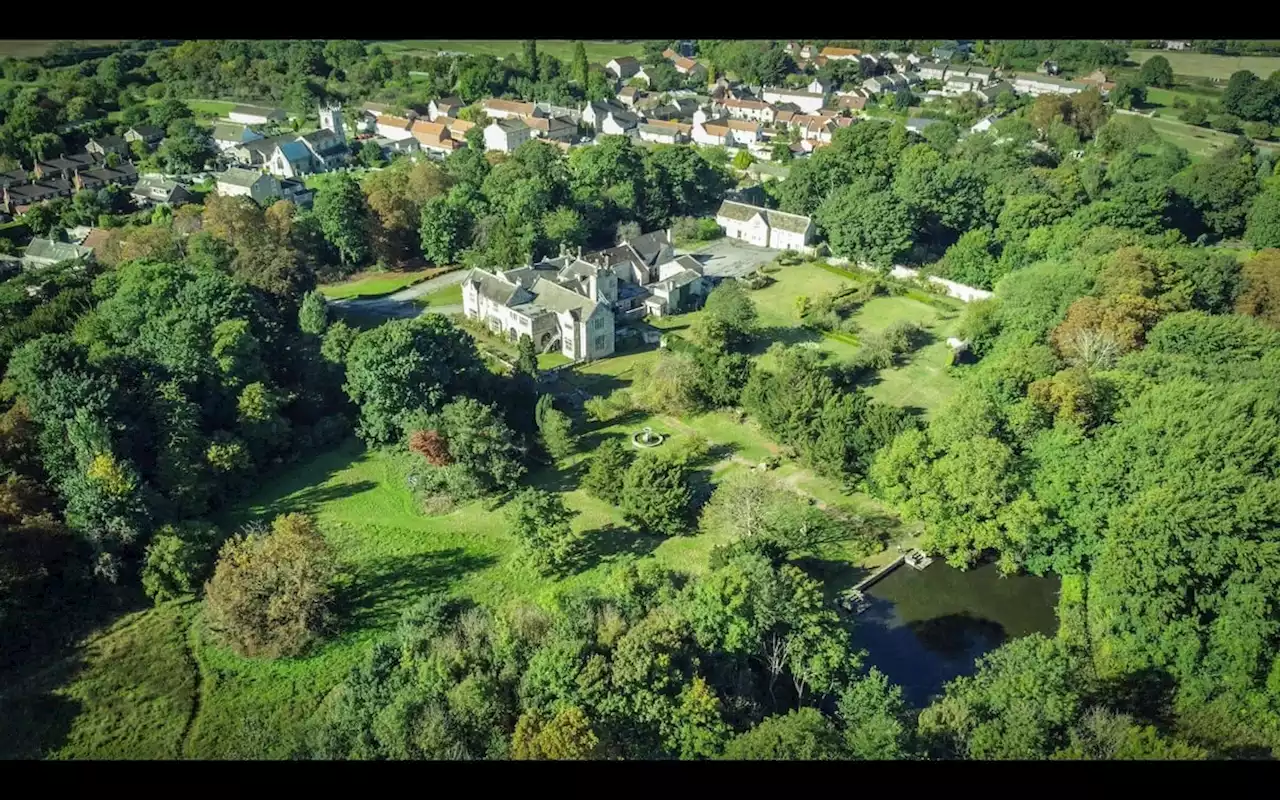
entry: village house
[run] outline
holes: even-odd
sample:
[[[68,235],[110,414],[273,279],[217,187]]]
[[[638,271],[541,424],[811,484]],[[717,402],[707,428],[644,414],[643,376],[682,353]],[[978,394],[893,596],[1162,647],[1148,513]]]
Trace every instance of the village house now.
[[[572,143],[578,132],[577,125],[571,121],[557,117],[535,117],[522,120],[530,127],[533,137],[555,142]]]
[[[997,121],[998,117],[994,115],[988,115],[972,125],[969,130],[971,134],[981,133],[989,131]]]
[[[417,138],[412,138],[397,140],[388,139],[384,137],[375,136],[365,141],[372,141],[381,148],[383,158],[389,161],[398,156],[406,156],[413,158],[422,153],[422,147]]]
[[[681,98],[672,97],[669,101],[655,106],[646,114],[650,119],[673,120],[690,120],[699,107],[698,101],[693,97]]]
[[[490,98],[483,101],[482,109],[487,116],[492,119],[499,119],[522,118],[536,116],[538,113],[534,103]]]
[[[70,261],[85,262],[91,259],[93,254],[93,249],[79,244],[56,241],[46,238],[32,238],[25,250],[22,257],[23,266],[28,269],[36,269]]]
[[[466,105],[459,98],[450,96],[431,100],[428,105],[428,117],[430,121],[435,122],[441,117],[453,118],[458,116],[458,112]]]
[[[107,154],[114,153],[121,157],[128,157],[130,152],[128,143],[121,136],[108,136],[90,138],[85,148],[86,152],[105,158]]]
[[[663,144],[680,144],[688,142],[692,133],[693,125],[684,123],[655,120],[651,120],[638,126],[638,134],[640,139],[644,141]]]
[[[829,46],[822,48],[819,55],[830,60],[857,60],[863,53],[858,49]]]
[[[457,142],[465,142],[467,132],[476,127],[476,123],[470,121],[459,119],[446,119],[444,123],[451,139]]]
[[[143,207],[150,205],[176,206],[193,202],[196,198],[184,185],[175,180],[169,179],[156,175],[148,175],[140,178],[132,189],[130,194],[136,205]]]
[[[638,126],[640,121],[638,117],[629,112],[610,109],[600,121],[597,127],[600,133],[608,135],[625,135],[635,130]]]
[[[605,101],[589,101],[583,107],[580,118],[583,125],[594,129],[599,130],[605,118],[611,113],[631,114],[622,105]]]
[[[495,119],[483,130],[485,150],[510,153],[522,144],[532,138],[533,132],[529,125],[522,119],[512,117]]]
[[[247,125],[262,125],[275,122],[281,122],[287,119],[287,115],[282,109],[241,105],[237,105],[228,113],[227,117],[230,121]]]
[[[634,108],[637,102],[643,94],[641,90],[633,86],[626,86],[618,91],[617,95],[618,101],[628,108]]]
[[[977,90],[977,94],[981,96],[985,102],[991,103],[1003,92],[1016,93],[1012,85],[1003,81],[999,81],[994,83],[990,83]]]
[[[641,68],[640,62],[635,57],[627,56],[611,59],[605,66],[605,71],[618,80],[625,80],[637,74]]]
[[[941,81],[945,80],[949,68],[949,64],[933,61],[922,61],[916,65],[915,71],[925,80],[932,80]]]
[[[812,81],[807,85],[806,90],[811,93],[825,95],[833,90],[834,84],[828,79],[820,77],[814,77]]]
[[[866,96],[855,94],[842,94],[837,99],[837,107],[839,110],[852,112],[861,111],[865,109],[868,99]]]
[[[1012,87],[1017,93],[1035,96],[1046,94],[1057,94],[1070,95],[1089,89],[1090,84],[1067,80],[1050,76],[1026,73],[1017,73],[1012,82]]]
[[[758,206],[726,200],[717,212],[716,221],[725,231],[727,236],[761,247],[801,251],[809,245],[814,233],[814,225],[809,217],[786,213]]]
[[[951,75],[946,79],[942,91],[945,96],[959,96],[972,93],[978,93],[982,86],[982,82],[980,78],[961,75]]]
[[[940,121],[939,120],[930,118],[924,118],[910,117],[906,122],[906,127],[908,131],[922,136],[924,132],[930,125]]]
[[[267,205],[273,199],[282,195],[281,182],[273,175],[249,169],[233,167],[218,175],[214,191],[221,196],[248,196],[260,205]]]
[[[92,168],[80,170],[72,175],[71,182],[75,191],[89,190],[93,191],[108,185],[133,186],[137,179],[137,171],[132,162],[120,161],[115,167],[97,166]]]
[[[1180,51],[1188,50],[1190,46],[1190,42],[1181,40],[1168,40],[1163,43],[1165,50]]]
[[[678,73],[688,77],[704,78],[708,75],[706,68],[699,62],[668,47],[663,53],[664,58],[670,61]]]
[[[89,153],[69,154],[36,162],[33,169],[34,177],[42,181],[54,178],[70,180],[74,174],[82,170],[90,169],[100,164],[102,160],[99,156]]]
[[[694,142],[702,145],[732,147],[749,144],[760,140],[762,136],[759,124],[751,121],[724,118],[712,119],[702,108],[695,112],[691,137]]]
[[[151,125],[141,124],[129,128],[123,135],[124,140],[131,144],[136,141],[140,141],[150,148],[159,144],[165,137],[165,133],[161,128]]]
[[[777,104],[789,103],[795,105],[799,110],[809,113],[816,113],[824,104],[824,95],[807,91],[793,90],[782,87],[765,87],[761,94],[761,99],[768,103]]]
[[[723,100],[717,104],[730,118],[750,120],[766,124],[773,124],[776,117],[776,109],[770,104],[757,100],[738,99],[730,97]]]
[[[216,147],[221,151],[227,151],[235,147],[266,138],[263,134],[247,126],[236,123],[218,123],[213,126],[212,139]]]
[[[966,69],[964,74],[971,78],[975,78],[979,79],[982,85],[993,82],[996,78],[996,72],[993,68],[978,66],[971,66]]]

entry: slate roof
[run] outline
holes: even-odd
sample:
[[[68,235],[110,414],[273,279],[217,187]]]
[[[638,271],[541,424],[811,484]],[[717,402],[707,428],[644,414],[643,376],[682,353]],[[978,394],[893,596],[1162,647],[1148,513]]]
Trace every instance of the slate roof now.
[[[248,188],[253,186],[257,181],[263,177],[263,173],[253,170],[232,167],[217,176],[217,182],[237,186]]]
[[[347,148],[346,142],[333,131],[326,129],[322,129],[304,134],[300,137],[323,158],[342,154]]]
[[[304,161],[310,158],[310,152],[306,145],[299,141],[287,141],[278,143],[277,146],[285,158],[290,162]]]
[[[535,296],[534,304],[547,310],[558,313],[569,312],[579,319],[588,317],[595,312],[598,304],[593,300],[544,278],[540,278],[534,282],[531,291]]]
[[[127,150],[128,144],[121,136],[109,135],[91,138],[90,143],[97,143],[107,150]]]
[[[162,138],[164,137],[164,131],[160,128],[156,126],[145,124],[140,124],[132,127],[128,130],[137,134],[145,140],[150,141]]]
[[[748,221],[758,214],[762,215],[769,226],[776,229],[798,233],[803,233],[812,222],[809,217],[787,213],[765,208],[732,201],[724,201],[716,216],[722,216],[744,222]]]
[[[252,133],[256,135],[258,133],[247,126],[238,123],[227,122],[223,123],[216,123],[213,127],[212,137],[215,141],[244,143],[247,140],[244,138],[247,133]]]
[[[503,305],[508,305],[522,290],[518,284],[509,282],[483,270],[472,269],[464,280],[465,284],[476,283],[480,295],[493,302]]]
[[[24,254],[24,260],[28,259],[54,263],[71,260],[77,260],[91,255],[92,249],[65,242],[56,242],[46,238],[33,238],[29,244]]]

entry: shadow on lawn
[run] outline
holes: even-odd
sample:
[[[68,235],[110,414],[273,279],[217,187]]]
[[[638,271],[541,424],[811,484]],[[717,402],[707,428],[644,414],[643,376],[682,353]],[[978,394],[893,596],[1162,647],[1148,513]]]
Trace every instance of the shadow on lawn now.
[[[649,554],[661,544],[665,537],[638,531],[626,527],[609,524],[603,527],[584,532],[587,550],[584,560],[584,570],[630,555],[641,557]]]
[[[268,520],[282,514],[293,513],[309,513],[318,507],[332,501],[349,497],[377,488],[378,484],[368,480],[363,480],[329,486],[318,486],[289,495],[276,502],[264,507],[262,516]]]
[[[250,496],[247,501],[238,503],[219,519],[224,529],[232,530],[254,519],[292,511],[301,511],[328,500],[349,496],[375,487],[369,481],[361,481],[335,486],[324,485],[337,474],[347,469],[366,455],[364,443],[352,436],[340,445],[313,458],[288,465],[283,471],[271,477],[261,490]]]
[[[496,560],[494,556],[470,554],[459,547],[406,557],[385,557],[365,563],[356,573],[354,582],[345,594],[341,606],[348,630],[389,624],[397,619],[404,607],[425,595],[446,590],[455,582],[469,573],[492,565]]]

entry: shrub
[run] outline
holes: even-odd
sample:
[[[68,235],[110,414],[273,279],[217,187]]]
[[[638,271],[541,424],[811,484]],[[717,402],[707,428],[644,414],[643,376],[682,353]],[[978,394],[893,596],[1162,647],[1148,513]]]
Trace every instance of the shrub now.
[[[650,454],[644,454],[633,462],[624,476],[621,497],[622,510],[629,521],[647,530],[665,535],[676,535],[687,531],[692,493],[685,466],[682,462]]]
[[[288,514],[275,518],[269,533],[245,533],[230,540],[222,547],[212,579],[206,585],[206,618],[211,629],[239,655],[271,658],[299,655],[328,628],[332,620],[332,608],[340,575],[335,555],[310,518],[300,514]]]
[[[1241,121],[1239,117],[1231,114],[1222,114],[1211,117],[1209,121],[1212,128],[1219,131],[1229,133],[1238,133],[1241,128]]]
[[[1263,121],[1252,121],[1243,123],[1242,128],[1245,135],[1253,139],[1266,140],[1270,138],[1272,134],[1272,129],[1271,125]]]
[[[620,438],[608,438],[596,449],[582,482],[582,488],[594,497],[616,505],[621,502],[623,478],[631,464],[632,456],[630,447]]]
[[[677,242],[710,241],[721,237],[725,234],[722,229],[713,218],[679,217],[672,224],[672,235]]]
[[[145,594],[158,603],[196,592],[206,577],[210,567],[217,530],[201,522],[186,522],[175,525],[167,525],[157,531],[148,547],[141,577]]]

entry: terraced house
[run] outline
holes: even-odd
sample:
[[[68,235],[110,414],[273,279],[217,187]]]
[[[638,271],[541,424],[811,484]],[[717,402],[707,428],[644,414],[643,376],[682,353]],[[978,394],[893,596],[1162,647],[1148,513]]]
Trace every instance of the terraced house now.
[[[725,229],[727,236],[758,246],[771,248],[804,251],[812,239],[814,228],[811,218],[732,201],[725,201],[717,212],[716,222]]]

